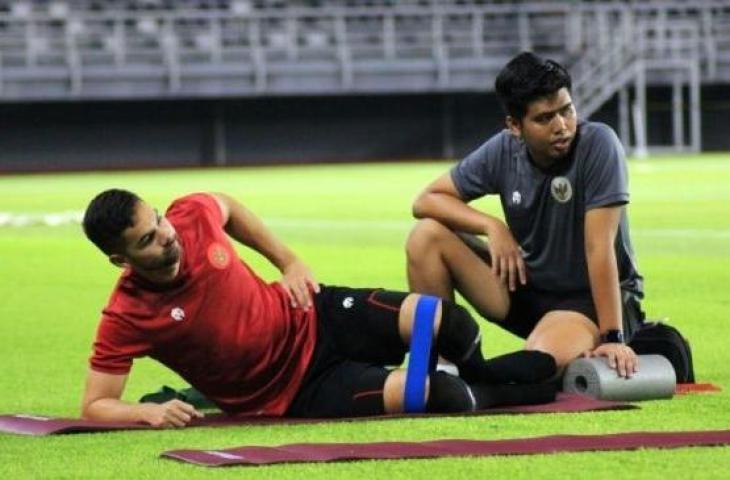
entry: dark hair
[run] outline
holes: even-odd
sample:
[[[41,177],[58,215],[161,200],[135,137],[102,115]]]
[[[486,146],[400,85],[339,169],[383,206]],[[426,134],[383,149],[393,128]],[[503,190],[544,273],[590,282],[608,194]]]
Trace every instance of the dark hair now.
[[[135,207],[140,198],[134,193],[119,189],[111,189],[98,194],[89,204],[86,210],[83,221],[83,229],[88,239],[92,242],[103,252],[108,255],[123,252],[125,247],[121,235],[125,229],[132,226]]]
[[[552,95],[562,88],[571,89],[571,78],[566,69],[556,62],[551,60],[545,60],[530,52],[523,52],[518,55],[508,62],[498,75],[495,84],[497,96],[505,113],[518,120],[524,118],[530,103],[540,98]]]

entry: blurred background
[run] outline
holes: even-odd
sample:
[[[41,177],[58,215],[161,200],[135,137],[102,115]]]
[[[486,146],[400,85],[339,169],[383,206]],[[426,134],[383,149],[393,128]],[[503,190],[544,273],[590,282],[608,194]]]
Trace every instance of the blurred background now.
[[[526,49],[566,64],[574,78],[574,99],[581,117],[602,121],[615,128],[629,152],[639,157],[652,153],[730,150],[730,7],[729,0],[541,1],[453,0],[0,0],[0,172],[15,172],[184,167],[291,163],[442,159],[462,157],[503,126],[503,116],[492,90],[496,73],[514,55]]]

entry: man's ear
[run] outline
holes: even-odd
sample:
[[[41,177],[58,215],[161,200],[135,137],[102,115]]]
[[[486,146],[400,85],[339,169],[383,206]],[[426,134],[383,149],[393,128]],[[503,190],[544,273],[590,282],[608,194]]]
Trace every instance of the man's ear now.
[[[513,117],[508,115],[505,120],[505,123],[510,132],[515,138],[520,139],[522,138],[522,126],[521,121]]]
[[[111,254],[108,258],[110,262],[111,263],[116,266],[120,268],[125,268],[129,265],[125,256],[120,254]]]

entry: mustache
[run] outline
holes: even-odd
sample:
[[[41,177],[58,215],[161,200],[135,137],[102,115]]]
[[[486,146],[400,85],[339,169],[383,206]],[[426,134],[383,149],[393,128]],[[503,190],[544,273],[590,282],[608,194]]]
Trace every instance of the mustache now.
[[[179,244],[174,240],[163,252],[163,256],[150,265],[147,270],[157,271],[155,270],[164,270],[174,265],[178,262],[181,256]]]
[[[179,238],[176,232],[174,234],[168,243],[165,247],[165,249],[172,248],[175,244],[179,244]]]
[[[180,255],[180,247],[178,241],[173,241],[170,246],[165,249],[163,255],[163,260],[168,262],[175,263],[179,259]]]

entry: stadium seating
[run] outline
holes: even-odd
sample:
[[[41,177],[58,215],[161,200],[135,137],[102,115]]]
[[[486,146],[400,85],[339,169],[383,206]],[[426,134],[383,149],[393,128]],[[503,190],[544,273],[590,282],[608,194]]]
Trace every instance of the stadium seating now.
[[[697,59],[704,81],[730,80],[730,7],[727,2],[639,1],[580,1],[521,2],[476,0],[297,0],[57,0],[47,1],[12,0],[0,2],[0,98],[10,100],[116,98],[203,97],[415,92],[432,91],[488,91],[503,62],[520,50],[529,49],[575,66],[587,85],[595,84],[595,75],[615,80],[600,93],[586,91],[581,100],[597,103],[627,81],[616,74],[639,59]],[[669,82],[672,75],[650,71],[649,83]]]
[[[490,0],[88,0],[0,1],[0,101],[254,97],[261,96],[481,92],[491,91],[497,71],[518,51],[531,50],[567,64],[574,76],[573,98],[586,118],[599,109],[607,100],[619,93],[621,139],[628,145],[630,122],[644,130],[633,132],[639,152],[644,149],[647,85],[672,85],[675,150],[700,150],[699,90],[702,82],[730,82],[730,2],[709,0],[693,4],[680,0],[601,0],[525,2]],[[689,91],[690,134],[684,135],[684,91]]]

